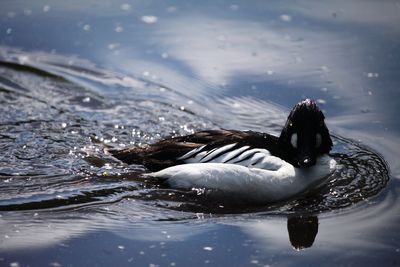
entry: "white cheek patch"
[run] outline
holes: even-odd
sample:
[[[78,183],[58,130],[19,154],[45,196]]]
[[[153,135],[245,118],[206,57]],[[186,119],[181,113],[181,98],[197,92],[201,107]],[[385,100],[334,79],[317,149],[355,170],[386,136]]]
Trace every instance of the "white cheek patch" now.
[[[297,148],[297,142],[298,136],[297,138],[297,133],[293,133],[295,134],[292,134],[290,141],[292,146],[295,148]]]
[[[322,141],[322,137],[320,133],[317,133],[316,136],[316,148],[319,148],[321,145]]]

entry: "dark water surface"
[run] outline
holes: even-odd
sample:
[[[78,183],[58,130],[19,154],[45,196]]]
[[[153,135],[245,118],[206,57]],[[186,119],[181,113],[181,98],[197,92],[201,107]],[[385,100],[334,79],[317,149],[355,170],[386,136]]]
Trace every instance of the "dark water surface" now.
[[[310,1],[260,1],[249,3],[245,1],[178,1],[174,2],[156,1],[68,1],[55,3],[51,1],[12,1],[0,2],[0,266],[362,266],[400,266],[400,182],[400,121],[400,3],[393,1],[339,1],[324,4]],[[332,155],[340,164],[329,183],[314,194],[299,199],[267,206],[237,205],[233,199],[214,199],[206,192],[173,190],[143,179],[137,174],[144,171],[143,166],[125,166],[105,153],[104,148],[150,143],[169,135],[181,135],[212,128],[248,129],[278,134],[290,108],[305,97],[316,99],[324,111],[335,143]]]

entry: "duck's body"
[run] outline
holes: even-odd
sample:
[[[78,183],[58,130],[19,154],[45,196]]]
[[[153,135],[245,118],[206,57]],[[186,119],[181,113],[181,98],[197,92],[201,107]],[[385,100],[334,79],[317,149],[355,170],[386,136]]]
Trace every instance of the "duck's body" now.
[[[276,202],[297,196],[308,191],[315,189],[324,182],[330,173],[332,173],[336,165],[336,161],[326,155],[318,158],[315,166],[305,169],[297,168],[290,164],[274,156],[269,156],[263,160],[270,161],[270,165],[273,169],[265,169],[254,167],[248,167],[236,164],[218,163],[193,163],[173,166],[154,173],[147,174],[148,176],[160,178],[166,182],[173,188],[187,189],[200,188],[204,188],[216,190],[221,193],[228,194],[234,198],[256,203]]]
[[[279,150],[277,146],[278,138],[274,136],[267,134],[248,131],[220,130],[209,130],[195,133],[190,135],[164,139],[156,143],[142,147],[135,147],[112,152],[115,157],[128,164],[142,164],[152,171],[157,171],[169,167],[189,163],[226,163],[243,165],[247,164],[245,160],[259,152],[265,155],[274,155],[279,157]]]
[[[330,151],[332,144],[327,127],[324,122],[324,116],[313,101],[305,100],[296,105],[290,114],[287,122],[279,137],[264,133],[250,131],[216,130],[202,131],[186,136],[165,139],[153,144],[142,147],[136,147],[110,152],[117,158],[129,164],[141,164],[154,172],[146,175],[160,178],[172,187],[189,189],[194,188],[204,188],[213,189],[258,201],[277,201],[292,197],[309,189],[333,171],[335,164],[334,160],[325,155]]]

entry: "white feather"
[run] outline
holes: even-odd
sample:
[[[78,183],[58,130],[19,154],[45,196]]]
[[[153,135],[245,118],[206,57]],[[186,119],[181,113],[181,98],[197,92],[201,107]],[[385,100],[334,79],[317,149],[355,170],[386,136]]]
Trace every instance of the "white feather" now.
[[[201,150],[206,146],[204,145],[202,146],[197,148],[190,151],[182,156],[177,159],[179,160],[184,160],[191,157],[192,155]]]
[[[215,156],[223,153],[231,148],[237,144],[235,142],[234,144],[226,145],[220,148],[212,150],[214,151],[208,155],[203,159],[199,162],[206,162],[213,158]],[[217,158],[213,160],[213,162],[217,159],[221,157],[217,157]]]
[[[317,159],[317,165],[305,169],[297,168],[279,158],[272,156],[263,158],[262,166],[275,166],[273,170],[242,166],[237,164],[209,163],[193,163],[173,166],[154,173],[147,174],[147,176],[163,178],[173,188],[186,189],[199,188],[203,188],[220,191],[231,194],[234,197],[244,198],[253,201],[266,203],[279,201],[287,199],[312,189],[323,182],[334,171],[336,164],[335,160],[327,156],[323,156]]]
[[[256,152],[260,152],[264,154],[265,156],[269,156],[270,154],[271,153],[267,150],[266,149],[254,148],[255,149],[251,149],[244,152],[239,156],[236,158],[229,161],[228,163],[232,163],[236,162],[241,161],[247,157],[252,154],[255,154]]]

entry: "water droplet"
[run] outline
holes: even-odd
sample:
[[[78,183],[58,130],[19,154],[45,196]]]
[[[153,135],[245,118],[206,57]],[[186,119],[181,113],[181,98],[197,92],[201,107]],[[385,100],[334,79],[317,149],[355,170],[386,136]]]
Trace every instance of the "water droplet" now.
[[[159,19],[155,16],[149,15],[145,15],[147,16],[143,16],[142,15],[141,20],[144,22],[148,24],[152,24],[157,22],[158,20]]]
[[[43,5],[43,12],[49,12],[51,8],[49,5],[45,5],[44,7]]]
[[[119,47],[120,44],[118,43],[112,43],[108,45],[108,49],[113,50],[118,47]]]
[[[123,250],[126,248],[122,245],[118,245],[118,249]]]
[[[89,24],[85,24],[83,27],[83,30],[88,31],[92,30],[91,29],[91,26]]]
[[[82,99],[82,102],[87,103],[91,101],[91,98],[90,97],[86,97]]]
[[[131,5],[127,3],[125,3],[120,6],[121,10],[128,11],[131,9]]]
[[[6,34],[11,34],[12,33],[12,29],[10,28],[9,27],[6,31]]]
[[[29,60],[29,57],[27,56],[19,56],[18,59],[19,63],[22,65],[26,64]]]
[[[326,100],[322,99],[317,99],[317,103],[319,104],[323,104],[321,105],[326,104]]]
[[[204,219],[204,213],[196,213],[197,220],[198,219]]]
[[[369,72],[371,73],[367,73],[367,77],[370,78],[378,78],[379,77],[379,73],[375,73]]]
[[[115,28],[115,32],[119,33],[124,31],[123,27],[119,25],[118,24]]]
[[[267,75],[273,75],[274,73],[275,72],[271,70],[267,70]]]
[[[61,127],[64,128],[68,127],[67,126],[67,123],[61,123]]]
[[[169,57],[168,53],[165,52],[161,54],[161,57],[165,59]]]
[[[213,247],[207,246],[202,248],[204,249],[202,250],[211,251],[213,250]]]
[[[290,22],[292,19],[292,17],[290,15],[286,14],[282,14],[280,17],[281,20],[286,22]]]

